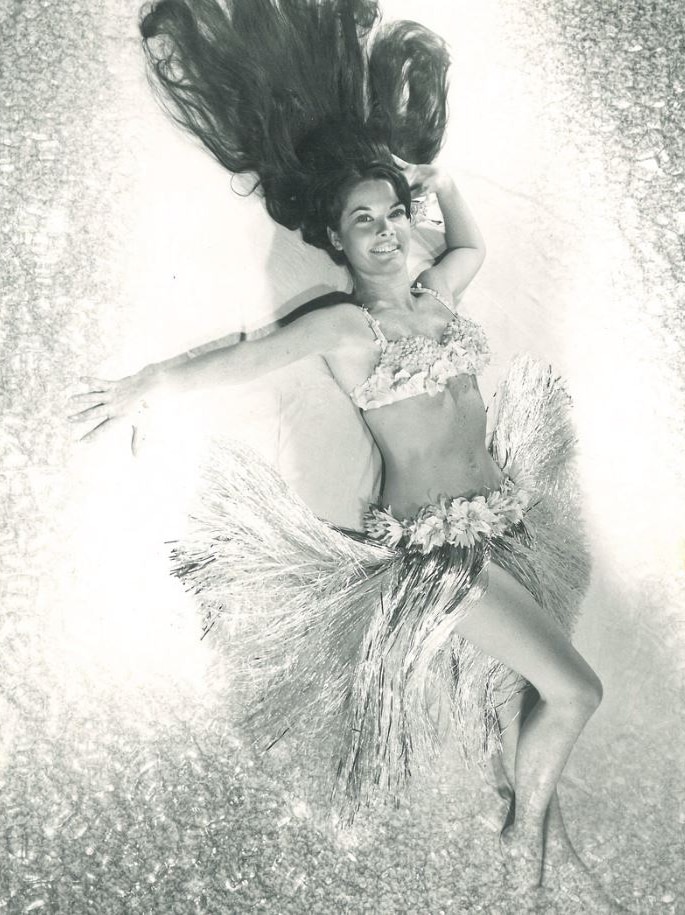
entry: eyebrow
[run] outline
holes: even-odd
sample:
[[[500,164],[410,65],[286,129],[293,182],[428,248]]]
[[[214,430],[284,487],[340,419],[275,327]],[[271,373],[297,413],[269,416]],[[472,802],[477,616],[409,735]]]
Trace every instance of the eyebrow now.
[[[369,211],[372,209],[367,206],[357,206],[354,210],[350,212],[349,216],[351,216],[355,213],[359,211]],[[402,202],[398,198],[387,210],[391,210],[398,206],[398,205],[403,206]]]

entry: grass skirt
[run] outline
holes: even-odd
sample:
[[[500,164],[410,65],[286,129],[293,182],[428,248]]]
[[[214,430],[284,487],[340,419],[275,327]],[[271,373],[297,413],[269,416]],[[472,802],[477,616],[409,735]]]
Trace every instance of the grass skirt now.
[[[316,517],[271,466],[247,448],[233,443],[217,446],[190,535],[173,550],[174,573],[195,593],[205,614],[205,632],[220,624],[236,689],[245,712],[240,724],[264,750],[287,733],[289,738],[333,742],[331,767],[333,806],[349,822],[360,805],[380,796],[400,797],[414,766],[429,760],[439,746],[446,720],[456,726],[465,758],[481,762],[499,747],[498,706],[524,684],[518,676],[456,635],[454,625],[486,591],[488,563],[494,562],[513,575],[570,635],[590,574],[571,463],[574,439],[569,417],[569,397],[550,371],[524,356],[515,359],[496,396],[497,419],[490,448],[496,463],[530,498],[522,521],[482,534],[466,545],[444,543],[425,552],[400,543],[392,546],[367,533],[340,530]]]

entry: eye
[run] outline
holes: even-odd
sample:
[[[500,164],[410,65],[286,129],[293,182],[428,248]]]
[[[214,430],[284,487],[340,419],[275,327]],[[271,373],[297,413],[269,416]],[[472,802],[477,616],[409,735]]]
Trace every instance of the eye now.
[[[371,220],[371,216],[369,214],[363,213],[357,216],[354,221],[357,223],[362,222],[366,222]]]
[[[407,216],[406,210],[404,206],[401,206],[391,212],[391,218],[403,217]]]

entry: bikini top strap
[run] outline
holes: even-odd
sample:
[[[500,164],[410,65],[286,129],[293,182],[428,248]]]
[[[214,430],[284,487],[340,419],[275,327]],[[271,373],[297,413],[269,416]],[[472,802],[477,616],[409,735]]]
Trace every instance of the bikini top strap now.
[[[423,286],[420,282],[416,281],[412,287],[412,291],[417,291],[423,293],[427,293],[431,295],[445,307],[452,315],[456,317],[456,314],[453,308],[442,295],[435,290],[431,288]]]
[[[377,342],[384,346],[387,345],[387,340],[381,329],[377,320],[371,315],[366,307],[362,305],[361,309],[367,320],[376,338]]]

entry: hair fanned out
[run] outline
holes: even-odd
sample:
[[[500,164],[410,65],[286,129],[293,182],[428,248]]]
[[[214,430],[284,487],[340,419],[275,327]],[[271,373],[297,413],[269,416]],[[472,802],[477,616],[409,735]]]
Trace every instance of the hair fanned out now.
[[[198,137],[229,172],[254,174],[272,218],[289,229],[301,228],[305,241],[330,250],[325,228],[331,223],[342,186],[374,172],[393,181],[406,199],[406,182],[392,162],[390,151],[411,162],[432,162],[440,149],[446,124],[446,94],[449,57],[444,42],[425,27],[407,20],[379,28],[378,0],[163,0],[142,9],[140,24],[150,71],[162,103],[178,123]]]

